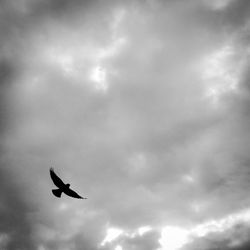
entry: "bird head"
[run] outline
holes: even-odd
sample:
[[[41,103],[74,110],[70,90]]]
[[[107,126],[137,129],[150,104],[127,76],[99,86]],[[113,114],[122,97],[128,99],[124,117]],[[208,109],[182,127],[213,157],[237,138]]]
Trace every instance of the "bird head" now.
[[[70,184],[66,184],[66,187],[69,188],[70,186]]]

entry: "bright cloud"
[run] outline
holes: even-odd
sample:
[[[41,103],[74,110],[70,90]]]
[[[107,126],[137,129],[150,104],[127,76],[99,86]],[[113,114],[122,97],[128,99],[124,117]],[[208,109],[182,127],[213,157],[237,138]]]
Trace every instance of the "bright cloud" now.
[[[138,230],[139,235],[141,235],[141,236],[147,232],[148,232],[153,229],[149,226],[143,226],[145,227],[140,227]]]
[[[190,233],[194,235],[194,236],[203,237],[208,234],[213,232],[217,233],[225,231],[233,227],[234,226],[238,223],[250,223],[250,210],[246,210],[237,213],[231,214],[221,219],[217,220],[212,220],[199,225],[198,225],[189,231],[191,231]]]
[[[237,225],[241,224],[250,226],[250,210],[245,210],[237,213],[231,214],[223,218],[215,220],[215,219],[197,225],[191,228],[186,229],[174,226],[167,226],[161,230],[161,237],[159,241],[161,245],[161,249],[163,250],[167,249],[172,250],[182,249],[182,247],[196,240],[196,238],[203,237],[213,233],[217,234],[224,233],[224,234],[229,230],[233,228]],[[231,241],[234,242],[234,240]]]
[[[215,52],[210,55],[204,60],[203,69],[203,78],[205,82],[206,96],[211,99],[214,104],[217,104],[220,98],[220,96],[228,92],[236,89],[238,81],[238,75],[240,63],[236,64],[230,60],[234,53],[232,47],[226,46],[221,49]]]
[[[184,229],[174,226],[168,226],[164,228],[163,228],[161,233],[161,237],[159,240],[161,247],[162,250],[168,250],[166,249],[172,250],[176,250],[182,248],[188,241],[188,231]]]
[[[104,69],[100,67],[97,67],[93,69],[90,75],[90,80],[94,81],[97,84],[95,85],[97,90],[101,90],[105,91],[107,90],[106,77],[106,73],[105,69]]]
[[[113,241],[123,233],[123,230],[115,228],[109,228],[107,231],[107,233],[101,244],[101,246],[105,246],[105,244]]]
[[[123,248],[119,245],[118,244],[115,248],[115,250],[123,250]]]

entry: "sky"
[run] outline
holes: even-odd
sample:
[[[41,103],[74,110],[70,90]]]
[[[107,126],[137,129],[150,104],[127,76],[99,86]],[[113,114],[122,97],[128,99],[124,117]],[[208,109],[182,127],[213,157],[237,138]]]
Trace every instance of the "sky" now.
[[[0,0],[0,7],[0,240],[0,249],[7,250],[212,250],[243,250],[250,248],[250,107],[250,59],[250,1],[245,0],[72,0]],[[59,199],[50,192],[55,187],[49,176],[50,166],[67,183],[88,200],[77,200],[64,195]]]

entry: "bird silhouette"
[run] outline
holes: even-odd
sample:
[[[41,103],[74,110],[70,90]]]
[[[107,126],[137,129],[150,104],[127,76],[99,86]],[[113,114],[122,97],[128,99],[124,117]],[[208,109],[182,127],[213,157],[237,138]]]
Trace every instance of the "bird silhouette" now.
[[[82,197],[76,193],[76,192],[69,188],[70,186],[70,184],[65,184],[55,173],[53,168],[50,168],[50,175],[53,182],[58,188],[59,189],[52,189],[52,193],[57,197],[60,198],[62,193],[64,193],[69,196],[74,198],[83,199],[88,199],[83,197]]]

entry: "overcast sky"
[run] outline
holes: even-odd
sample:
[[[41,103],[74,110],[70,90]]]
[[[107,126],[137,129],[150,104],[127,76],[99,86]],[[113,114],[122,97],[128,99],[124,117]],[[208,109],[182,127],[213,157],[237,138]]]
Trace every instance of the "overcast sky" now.
[[[184,250],[247,249],[250,244],[250,85],[249,63],[250,49],[250,0],[97,0],[0,0],[0,212],[0,250]],[[63,195],[61,199],[56,198],[51,191],[54,187],[49,175],[50,166],[66,182],[88,200],[76,200]]]

